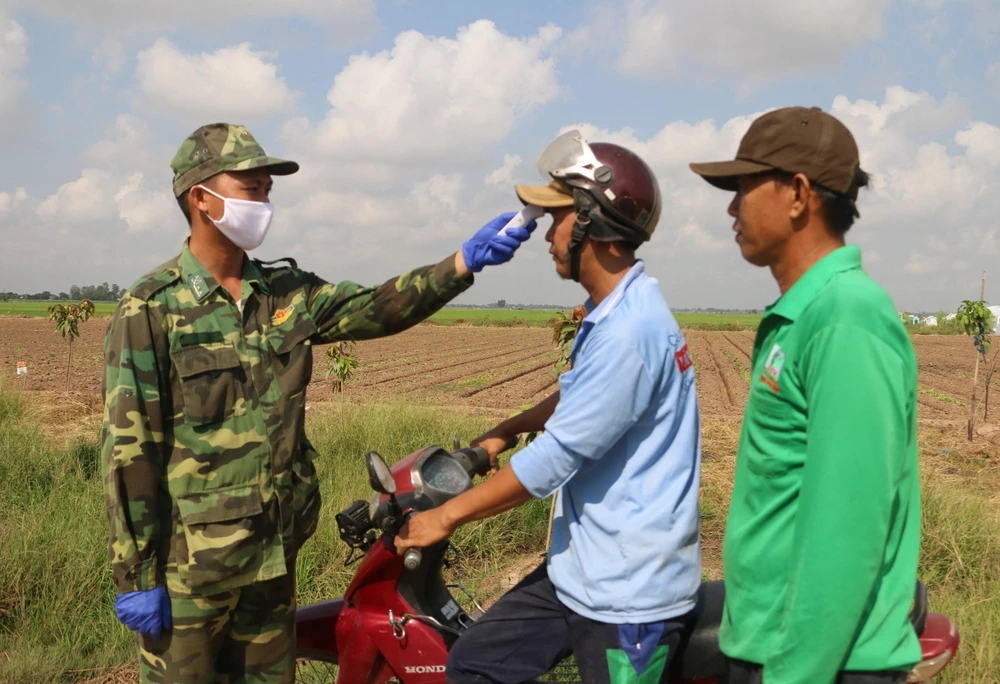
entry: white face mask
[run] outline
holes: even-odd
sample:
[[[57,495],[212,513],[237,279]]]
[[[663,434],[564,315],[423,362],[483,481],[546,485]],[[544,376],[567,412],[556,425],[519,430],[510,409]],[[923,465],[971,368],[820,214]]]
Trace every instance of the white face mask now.
[[[200,184],[199,188],[224,201],[224,212],[222,217],[217,220],[209,217],[222,233],[236,245],[247,251],[251,251],[262,244],[268,231],[274,212],[273,204],[269,202],[259,202],[223,197]]]

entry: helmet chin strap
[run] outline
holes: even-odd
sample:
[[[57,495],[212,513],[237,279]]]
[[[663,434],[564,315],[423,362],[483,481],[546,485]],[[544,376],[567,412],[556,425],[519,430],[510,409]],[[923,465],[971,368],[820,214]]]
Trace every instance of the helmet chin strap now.
[[[583,242],[589,231],[590,227],[589,223],[583,225],[578,220],[574,225],[567,251],[566,256],[570,261],[571,271],[571,279],[576,282],[580,282],[580,265]]]
[[[574,203],[577,214],[566,255],[571,261],[571,279],[576,282],[580,282],[580,267],[582,248],[583,243],[589,232],[594,218],[591,213],[595,207],[595,202],[588,194],[577,190],[574,194]]]

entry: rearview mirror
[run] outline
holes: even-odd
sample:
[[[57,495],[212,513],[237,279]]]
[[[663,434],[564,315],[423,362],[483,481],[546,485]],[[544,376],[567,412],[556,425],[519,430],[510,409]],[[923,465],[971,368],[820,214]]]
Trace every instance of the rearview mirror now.
[[[366,460],[370,484],[373,490],[389,495],[396,493],[395,481],[389,468],[381,456],[376,451],[369,451],[366,456]]]

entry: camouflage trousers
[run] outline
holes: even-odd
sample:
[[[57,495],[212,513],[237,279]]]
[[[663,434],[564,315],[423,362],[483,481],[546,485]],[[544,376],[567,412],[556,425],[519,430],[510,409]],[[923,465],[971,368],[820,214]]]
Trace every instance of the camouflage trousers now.
[[[285,684],[294,681],[295,601],[294,571],[282,577],[206,597],[171,597],[172,628],[156,639],[140,634],[140,681],[144,683],[167,684]]]

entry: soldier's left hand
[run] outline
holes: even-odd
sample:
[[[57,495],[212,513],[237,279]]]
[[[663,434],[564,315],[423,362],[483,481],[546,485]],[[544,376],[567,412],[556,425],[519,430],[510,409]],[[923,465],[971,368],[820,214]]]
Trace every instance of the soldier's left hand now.
[[[162,632],[171,628],[171,611],[170,600],[165,587],[161,585],[153,589],[136,591],[118,595],[115,604],[117,615],[120,621],[132,630],[158,638]]]
[[[485,225],[471,238],[463,244],[462,255],[469,270],[475,273],[480,272],[484,266],[502,264],[509,261],[521,243],[527,240],[538,224],[533,219],[522,228],[510,228],[503,236],[497,233],[515,216],[517,212],[507,212],[498,216]]]

